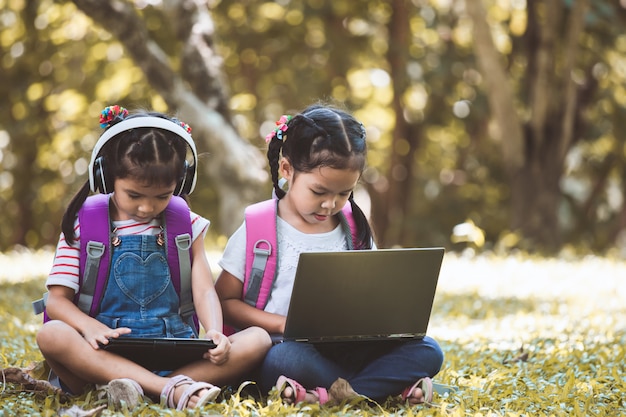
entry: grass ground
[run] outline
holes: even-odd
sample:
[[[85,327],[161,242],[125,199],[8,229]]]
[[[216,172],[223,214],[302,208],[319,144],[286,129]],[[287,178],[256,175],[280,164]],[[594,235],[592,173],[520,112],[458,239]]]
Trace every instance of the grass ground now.
[[[373,408],[362,403],[333,408],[312,406],[292,407],[283,406],[274,394],[261,402],[243,395],[229,395],[200,411],[177,412],[148,404],[132,412],[101,411],[102,416],[194,415],[359,416],[504,416],[626,416],[626,262],[593,257],[578,259],[535,259],[527,257],[466,257],[449,253],[444,260],[428,333],[440,342],[446,355],[443,368],[435,382],[457,386],[459,391],[450,395],[435,397],[436,406],[407,408],[391,401]],[[3,368],[14,366],[23,367],[41,359],[33,338],[41,320],[31,314],[30,300],[40,297],[52,254],[48,252],[0,254],[0,358]],[[0,399],[0,416],[19,415],[55,416],[61,407],[77,406],[86,410],[93,409],[99,403],[89,394],[62,404],[56,396],[22,392],[20,386],[3,383]]]

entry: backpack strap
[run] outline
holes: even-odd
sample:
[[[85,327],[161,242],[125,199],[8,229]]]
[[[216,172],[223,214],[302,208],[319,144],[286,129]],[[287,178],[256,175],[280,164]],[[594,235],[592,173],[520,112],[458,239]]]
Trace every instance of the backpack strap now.
[[[248,206],[245,211],[246,237],[246,269],[243,287],[243,299],[246,303],[262,310],[266,306],[276,274],[277,254],[278,250],[277,239],[277,211],[278,199],[271,199]]]
[[[192,255],[191,251],[192,241],[192,228],[190,220],[190,209],[186,201],[182,198],[177,196],[173,196],[170,201],[165,211],[165,237],[167,242],[166,251],[170,273],[175,290],[179,294],[180,302],[179,313],[183,319],[195,332],[197,337],[199,326],[194,307],[192,295],[191,280],[191,275]]]
[[[81,311],[92,316],[96,316],[101,297],[107,282],[110,256],[110,221],[108,208],[109,200],[109,195],[99,194],[87,198],[79,210],[78,214],[79,224],[84,225],[89,224],[89,227],[81,227],[80,244],[79,275],[79,291],[76,295],[74,301]],[[44,322],[50,320],[44,310],[49,293],[45,293],[42,299],[33,302],[33,307],[36,314],[44,313]],[[99,267],[106,264],[106,268]]]
[[[243,288],[243,300],[248,304],[263,310],[267,304],[276,275],[276,269],[278,253],[277,234],[277,214],[278,198],[257,203],[248,207],[245,212],[246,234],[246,270]],[[346,242],[349,250],[359,249],[356,244],[357,229],[352,212],[351,203],[347,202],[338,215],[346,238]]]
[[[111,252],[110,243],[110,227],[109,206],[110,194],[97,194],[87,198],[78,213],[80,228],[80,261],[79,292],[76,297],[75,302],[80,310],[93,317],[97,314],[100,301],[107,283]]]

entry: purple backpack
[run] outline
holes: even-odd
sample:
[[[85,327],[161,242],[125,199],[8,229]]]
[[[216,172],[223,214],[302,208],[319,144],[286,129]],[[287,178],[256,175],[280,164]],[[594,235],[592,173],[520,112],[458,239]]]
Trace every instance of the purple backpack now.
[[[111,248],[109,206],[110,194],[97,194],[86,199],[78,214],[81,227],[79,275],[79,290],[74,301],[80,310],[93,317],[97,315],[99,307],[109,276]],[[192,257],[191,253],[192,235],[189,206],[182,197],[173,196],[164,212],[165,222],[164,233],[167,244],[166,253],[172,282],[180,300],[179,315],[197,332],[199,328],[193,304],[191,285],[191,269]],[[41,299],[32,303],[36,314],[44,312],[44,322],[48,320],[45,310],[45,302],[47,294]]]

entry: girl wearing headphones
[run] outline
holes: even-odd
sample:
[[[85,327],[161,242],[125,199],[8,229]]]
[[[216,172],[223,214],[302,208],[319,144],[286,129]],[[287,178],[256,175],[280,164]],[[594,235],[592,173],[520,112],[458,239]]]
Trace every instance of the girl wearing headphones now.
[[[163,213],[173,199],[185,196],[193,191],[196,180],[196,149],[188,125],[159,113],[145,112],[130,115],[124,107],[112,106],[101,112],[101,126],[106,129],[93,149],[89,170],[89,179],[70,202],[62,220],[62,231],[51,272],[47,280],[48,294],[46,305],[47,321],[37,335],[37,343],[60,387],[71,393],[80,393],[90,384],[102,385],[112,404],[119,406],[123,399],[128,407],[138,405],[144,395],[160,399],[165,405],[179,409],[198,407],[216,398],[221,389],[208,382],[218,384],[233,383],[260,364],[271,345],[270,337],[263,329],[252,327],[227,338],[222,332],[222,313],[203,243],[210,221],[190,211],[187,219],[191,224],[191,288],[195,311],[208,339],[212,339],[217,346],[207,351],[202,359],[176,370],[166,369],[149,370],[123,357],[99,348],[113,337],[195,337],[194,329],[181,318],[179,296],[173,287],[164,246]],[[85,313],[75,304],[81,283],[81,231],[93,225],[80,223],[78,213],[92,191],[108,195],[110,242],[110,260],[106,285],[94,315]],[[187,157],[188,152],[192,157],[191,164]]]

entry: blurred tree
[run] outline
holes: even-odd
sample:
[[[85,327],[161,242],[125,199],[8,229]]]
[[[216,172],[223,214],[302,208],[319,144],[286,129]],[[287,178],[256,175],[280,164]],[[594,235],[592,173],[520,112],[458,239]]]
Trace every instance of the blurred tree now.
[[[559,211],[563,195],[561,187],[568,154],[579,140],[594,138],[586,136],[587,114],[595,105],[598,83],[594,73],[603,57],[597,53],[603,21],[597,19],[598,13],[604,14],[609,4],[596,3],[597,9],[590,12],[590,0],[562,1],[527,1],[525,13],[526,23],[523,35],[507,53],[500,53],[493,38],[501,23],[489,18],[481,0],[466,0],[467,11],[473,22],[474,48],[483,77],[489,104],[495,124],[491,132],[502,148],[503,163],[510,178],[511,194],[511,229],[520,231],[522,236],[542,248],[553,251],[561,247],[563,236],[559,219]],[[526,64],[516,86],[514,66],[522,58]]]
[[[34,97],[28,108],[20,96],[30,88],[23,77],[19,83],[2,83],[0,90],[1,95],[19,99],[4,115],[6,126],[11,126],[11,147],[6,146],[7,155],[3,158],[5,167],[11,170],[3,176],[4,183],[2,188],[7,189],[3,211],[13,218],[12,227],[3,229],[10,232],[9,239],[19,244],[26,245],[28,232],[37,224],[35,211],[37,189],[43,179],[36,164],[37,154],[37,148],[25,138],[29,136],[42,138],[40,125],[30,123],[30,118],[45,120],[47,112],[42,104],[43,96]],[[22,26],[14,30],[14,36],[19,40],[11,45],[10,51],[3,48],[3,57],[8,61],[22,56],[25,50],[38,50],[41,55],[48,55],[49,51],[45,46],[41,48],[36,37],[28,37],[23,34],[35,32],[35,22],[37,15],[37,4],[30,3],[22,11],[21,20]],[[11,69],[13,75],[21,73],[31,73],[40,70],[31,56],[30,59],[20,59]],[[11,187],[7,187],[7,183],[11,183]]]
[[[405,241],[407,236],[402,234],[407,230],[402,226],[410,216],[410,204],[415,188],[414,184],[416,155],[422,136],[422,123],[415,123],[406,113],[404,99],[406,91],[412,86],[413,82],[409,76],[408,72],[410,56],[407,49],[412,37],[410,25],[412,4],[407,0],[391,0],[391,14],[386,25],[389,38],[386,56],[393,90],[392,107],[394,114],[394,127],[391,133],[390,158],[386,174],[387,185],[381,189],[370,187],[373,195],[373,206],[372,221],[376,231],[379,245],[384,246]]]
[[[65,127],[65,121],[76,111],[81,112],[80,103],[70,91],[83,79],[80,75],[70,78],[68,68],[81,68],[83,48],[67,47],[67,40],[56,36],[65,24],[53,14],[42,13],[39,2],[14,2],[13,7],[3,2],[0,14],[0,48],[2,59],[0,66],[0,75],[4,81],[0,85],[0,95],[3,99],[0,123],[0,197],[3,202],[0,219],[0,250],[16,244],[36,247],[56,239],[58,228],[50,219],[60,218],[63,208],[59,197],[67,191],[60,172],[73,171],[71,166],[63,163],[65,153],[71,153],[75,146],[52,133],[56,129],[60,136],[71,134]],[[63,115],[52,124],[51,115],[62,106],[64,110]],[[56,100],[63,89],[67,92],[64,104]],[[86,82],[83,88],[88,92],[94,85]]]
[[[196,209],[218,223],[225,235],[240,222],[242,206],[270,195],[262,140],[282,113],[293,113],[320,99],[349,109],[367,126],[370,152],[362,184],[369,193],[373,223],[381,247],[440,245],[458,249],[473,235],[472,248],[557,248],[563,243],[602,251],[626,239],[624,115],[626,36],[622,34],[624,7],[611,0],[590,1],[584,14],[580,0],[528,1],[355,0],[351,1],[301,0],[189,1],[0,0],[0,36],[3,110],[0,114],[0,248],[17,243],[35,247],[55,241],[63,206],[86,175],[87,158],[98,136],[96,117],[104,105],[116,104],[175,112],[192,126],[201,156],[202,184],[191,197]]]
[[[205,5],[198,2],[181,23],[179,37],[161,27],[170,28],[167,13],[177,12],[170,9],[136,8],[130,3],[117,3],[122,9],[110,9],[102,2],[88,9],[102,12],[95,18],[131,24],[120,31],[148,76],[141,76],[132,59],[133,54],[126,54],[110,33],[102,30],[70,3],[43,0],[30,2],[0,1],[0,45],[2,49],[1,74],[6,81],[0,87],[5,112],[0,113],[0,196],[3,202],[0,218],[0,251],[17,244],[34,247],[55,243],[58,235],[60,217],[79,180],[85,180],[88,156],[98,136],[97,116],[105,105],[118,103],[130,108],[147,107],[172,113],[176,112],[193,126],[201,157],[200,166],[208,171],[210,183],[198,188],[192,197],[192,202],[203,202],[202,212],[207,212],[207,200],[221,203],[221,212],[208,217],[222,222],[222,233],[230,233],[239,223],[243,207],[263,195],[266,182],[265,161],[259,150],[243,141],[233,129],[220,75],[220,58],[211,55],[211,20]],[[145,81],[153,81],[167,100],[156,94]],[[183,76],[171,76],[180,67]],[[177,1],[172,7],[183,7]]]
[[[112,0],[74,0],[75,4],[97,24],[116,36],[123,45],[155,91],[159,93],[169,108],[178,110],[181,118],[187,121],[193,128],[194,139],[199,142],[214,156],[208,164],[203,164],[213,182],[218,195],[221,228],[224,233],[231,234],[239,224],[246,205],[261,198],[262,185],[268,182],[264,158],[258,150],[240,137],[232,122],[228,104],[228,95],[223,82],[221,68],[222,61],[213,48],[214,25],[208,9],[208,1],[182,1],[166,0],[158,7],[147,7],[142,18],[138,9],[131,3]],[[160,39],[176,39],[174,44],[160,45]]]

